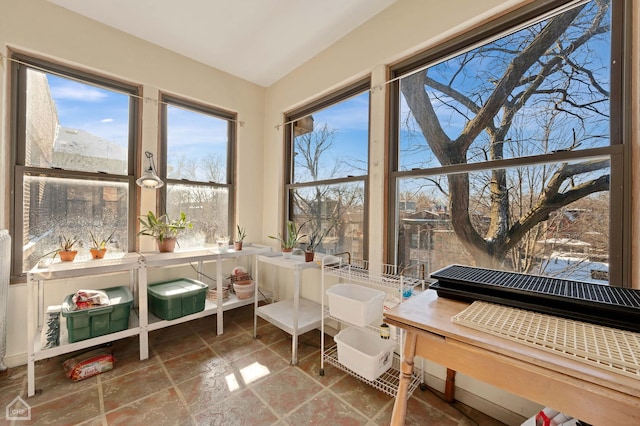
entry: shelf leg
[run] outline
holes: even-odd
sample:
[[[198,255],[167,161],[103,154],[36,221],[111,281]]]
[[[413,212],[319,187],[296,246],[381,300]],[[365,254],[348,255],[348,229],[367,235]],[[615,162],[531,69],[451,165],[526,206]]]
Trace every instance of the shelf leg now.
[[[217,311],[216,320],[217,321],[216,330],[217,335],[223,335],[223,300],[221,296],[216,300]],[[216,283],[217,295],[221,295],[223,294],[222,290],[223,286],[222,269],[223,259],[218,259],[216,266]]]
[[[27,286],[27,331],[28,353],[28,364],[27,368],[28,388],[28,392],[27,394],[29,397],[35,395],[35,366],[34,345],[36,337],[37,323],[39,315],[35,310],[44,310],[42,306],[36,306],[41,300],[39,295],[35,294],[36,290],[36,285],[39,292],[42,288],[39,282],[37,284],[33,277],[28,273]],[[37,298],[37,302],[36,304],[35,298]]]
[[[32,356],[30,354],[30,360],[29,358],[27,369],[28,387],[28,391],[27,396],[30,397],[35,395],[35,362]]]
[[[139,328],[140,326],[139,337],[140,360],[146,360],[149,356],[148,331],[148,298],[147,294],[148,284],[148,278],[146,264],[144,261],[140,260],[138,270],[138,298]]]
[[[299,307],[300,289],[300,272],[297,268],[295,271],[294,296],[293,294],[293,306],[294,310],[292,342],[292,357],[291,364],[296,366],[297,362],[298,334]]]

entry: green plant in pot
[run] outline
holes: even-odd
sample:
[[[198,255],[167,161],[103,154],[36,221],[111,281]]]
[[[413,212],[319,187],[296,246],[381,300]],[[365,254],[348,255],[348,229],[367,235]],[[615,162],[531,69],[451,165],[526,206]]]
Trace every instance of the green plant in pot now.
[[[73,249],[79,240],[75,237],[71,238],[64,235],[59,236],[59,247],[56,249],[45,254],[40,257],[40,260],[52,254],[52,259],[59,255],[61,262],[69,262],[74,260],[77,254],[77,250]]]
[[[282,253],[284,257],[290,257],[295,246],[300,243],[302,239],[306,237],[306,234],[301,234],[301,230],[304,224],[300,225],[300,227],[296,227],[295,223],[292,221],[287,221],[286,228],[286,233],[284,236],[280,233],[276,236],[268,236],[269,238],[274,239],[280,241]]]
[[[238,251],[242,250],[243,244],[243,242],[246,236],[246,230],[245,228],[240,226],[241,225],[237,225],[237,229],[235,238],[234,239],[234,248],[237,252]]]
[[[193,226],[190,220],[187,220],[185,212],[181,212],[180,217],[176,219],[172,219],[166,214],[157,217],[152,211],[148,211],[147,215],[139,217],[141,228],[137,235],[144,235],[154,237],[158,244],[158,248],[160,252],[173,252],[177,243],[177,239],[181,232],[187,229],[191,229]]]
[[[326,233],[322,233],[318,230],[314,230],[307,238],[305,245],[305,261],[310,262],[314,260],[315,252],[318,247],[321,243]]]
[[[99,234],[94,234],[91,230],[90,234],[92,246],[90,247],[90,251],[93,259],[102,259],[107,251],[107,244],[111,242],[115,231],[114,229],[106,238]]]

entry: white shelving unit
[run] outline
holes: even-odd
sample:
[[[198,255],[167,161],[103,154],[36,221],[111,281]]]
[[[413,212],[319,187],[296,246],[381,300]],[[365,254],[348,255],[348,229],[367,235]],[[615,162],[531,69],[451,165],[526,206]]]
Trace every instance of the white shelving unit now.
[[[265,263],[291,270],[294,274],[294,291],[293,298],[259,306],[257,299],[255,300],[254,319],[254,338],[257,337],[257,317],[260,317],[292,335],[292,348],[291,365],[297,365],[297,356],[298,336],[316,328],[320,328],[323,315],[322,305],[310,300],[300,297],[301,272],[306,269],[319,268],[318,264],[314,262],[305,262],[304,256],[292,256],[288,258],[283,257],[281,253],[256,255],[256,292],[258,291],[259,263]]]
[[[215,250],[205,250],[185,252],[163,253],[142,253],[147,268],[159,268],[191,263],[197,263],[197,273],[202,275],[205,262],[216,261],[216,289],[218,295],[222,295],[223,285],[223,265],[226,260],[249,256],[253,256],[271,251],[271,247],[249,244],[244,244],[243,249],[239,251],[229,249],[224,252],[219,252]],[[158,318],[152,314],[148,314],[148,323],[141,325],[149,331],[155,330],[215,314],[217,314],[217,323],[216,328],[218,336],[223,334],[223,312],[254,303],[254,298],[238,299],[235,294],[229,294],[229,298],[221,304],[205,299],[205,307],[203,311],[169,321]],[[140,305],[147,303],[146,289],[140,295]],[[141,281],[147,282],[146,269]],[[256,300],[263,298],[262,294],[256,293]]]
[[[144,268],[141,257],[137,254],[131,253],[117,259],[92,260],[84,262],[76,262],[54,263],[45,268],[36,267],[27,273],[27,317],[28,363],[27,367],[28,381],[28,396],[35,396],[35,362],[41,360],[99,345],[132,336],[139,335],[141,349],[147,337],[142,335],[139,318],[134,309],[130,312],[129,322],[129,329],[69,344],[64,320],[61,316],[60,346],[46,349],[41,349],[41,338],[45,308],[44,303],[45,281],[91,276],[104,275],[126,272],[130,274],[130,288],[134,294],[139,280],[138,272]]]
[[[216,261],[216,271],[217,294],[221,295],[223,279],[222,274],[223,264],[225,260],[271,252],[271,247],[245,244],[242,251],[229,250],[223,253],[208,250],[190,251],[182,251],[171,253],[130,253],[116,259],[89,260],[85,262],[74,262],[54,263],[45,268],[35,268],[27,273],[27,283],[28,391],[28,396],[35,396],[35,362],[57,356],[137,335],[140,340],[140,360],[147,359],[149,355],[148,340],[148,332],[210,315],[217,314],[217,334],[223,334],[223,315],[225,311],[254,303],[254,297],[239,300],[233,293],[221,305],[206,299],[204,310],[196,313],[169,321],[160,319],[148,312],[148,303],[147,294],[148,278],[147,269],[181,265],[193,262],[198,264],[198,271],[202,273],[205,262]],[[123,272],[130,272],[129,286],[134,296],[134,309],[130,310],[129,329],[69,344],[64,318],[61,318],[60,331],[60,345],[46,349],[41,349],[41,337],[45,312],[44,293],[45,281],[114,274]],[[257,297],[263,297],[261,292]]]
[[[342,282],[362,285],[381,289],[388,293],[395,293],[401,304],[402,298],[402,290],[407,287],[424,286],[424,281],[407,277],[398,272],[396,266],[384,264],[372,266],[366,261],[352,262],[349,255],[347,264],[342,257],[327,256],[322,259],[322,309],[325,314],[322,318],[321,325],[321,365],[319,373],[322,377],[325,373],[323,364],[327,362],[335,367],[352,375],[394,398],[398,391],[404,334],[401,330],[391,334],[391,338],[399,344],[397,353],[395,353],[391,368],[374,381],[368,380],[350,369],[338,361],[337,344],[325,350],[324,339],[325,317],[335,320],[340,324],[355,326],[329,314],[329,310],[325,303],[327,284],[326,279],[328,275],[340,278]],[[408,398],[423,380],[414,374],[409,387]],[[379,324],[361,327],[372,333],[379,333]]]

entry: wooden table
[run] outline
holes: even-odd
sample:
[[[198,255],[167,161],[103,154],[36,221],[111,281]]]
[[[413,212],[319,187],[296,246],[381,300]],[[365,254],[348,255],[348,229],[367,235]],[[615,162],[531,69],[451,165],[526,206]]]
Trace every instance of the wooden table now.
[[[452,323],[451,318],[466,308],[468,303],[438,297],[434,290],[429,290],[385,312],[386,322],[407,330],[399,388],[393,410],[392,425],[403,425],[405,420],[408,386],[413,369],[414,356],[418,356],[546,406],[550,407],[596,426],[621,425],[640,425],[640,380],[545,351],[533,348],[514,341],[498,337],[460,325]]]

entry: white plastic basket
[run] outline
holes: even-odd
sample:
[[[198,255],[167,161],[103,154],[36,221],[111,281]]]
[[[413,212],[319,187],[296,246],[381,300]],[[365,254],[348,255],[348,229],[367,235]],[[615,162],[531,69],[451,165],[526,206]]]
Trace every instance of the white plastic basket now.
[[[370,381],[374,381],[392,366],[395,345],[395,341],[382,339],[377,335],[358,328],[350,327],[340,331],[334,338],[337,344],[338,358],[339,362],[357,374]]]
[[[327,292],[330,315],[338,319],[357,326],[362,327],[382,318],[383,304],[386,296],[385,292],[356,284],[342,283],[333,286],[325,291]]]
[[[235,292],[238,299],[248,299],[254,296],[255,292],[255,282],[251,282],[250,284],[241,284],[233,283],[234,292]]]

